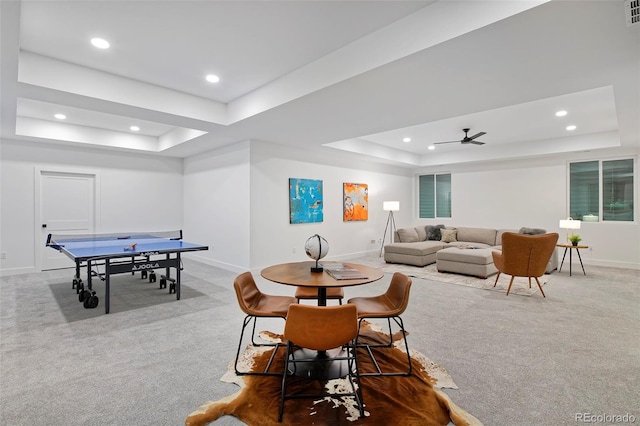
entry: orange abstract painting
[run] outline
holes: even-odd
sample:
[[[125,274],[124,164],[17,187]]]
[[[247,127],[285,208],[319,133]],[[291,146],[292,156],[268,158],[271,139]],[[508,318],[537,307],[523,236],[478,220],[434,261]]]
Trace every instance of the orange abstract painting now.
[[[343,183],[343,221],[364,221],[368,220],[368,184],[348,183]]]

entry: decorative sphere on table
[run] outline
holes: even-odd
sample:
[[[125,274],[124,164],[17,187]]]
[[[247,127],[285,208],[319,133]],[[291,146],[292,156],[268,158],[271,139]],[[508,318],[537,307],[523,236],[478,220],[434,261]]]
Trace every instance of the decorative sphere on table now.
[[[329,246],[327,240],[317,234],[315,234],[307,239],[305,246],[305,251],[308,256],[316,261],[316,266],[311,268],[311,272],[322,272],[322,267],[318,266],[318,261],[326,256],[328,252]]]

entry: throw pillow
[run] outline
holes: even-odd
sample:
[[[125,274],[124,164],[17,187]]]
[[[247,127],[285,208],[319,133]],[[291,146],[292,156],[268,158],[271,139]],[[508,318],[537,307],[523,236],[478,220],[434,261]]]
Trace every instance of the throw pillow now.
[[[424,241],[428,238],[427,237],[426,231],[424,227],[416,227],[415,229],[418,236],[418,241]]]
[[[397,230],[400,241],[401,242],[405,243],[414,242],[418,242],[418,235],[415,229],[413,228],[402,228]]]
[[[444,242],[450,243],[451,242],[456,242],[457,240],[457,230],[453,229],[441,229],[440,231],[442,236],[441,241]]]
[[[440,241],[441,239],[441,229],[443,229],[445,225],[426,225],[425,228],[427,236],[427,240]]]
[[[519,233],[523,234],[532,235],[545,234],[547,230],[538,228],[531,228],[524,227],[520,228]]]

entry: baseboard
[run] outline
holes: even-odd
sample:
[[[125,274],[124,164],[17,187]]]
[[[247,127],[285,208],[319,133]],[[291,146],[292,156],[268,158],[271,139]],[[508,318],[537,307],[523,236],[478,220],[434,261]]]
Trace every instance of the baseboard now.
[[[23,268],[12,268],[0,269],[0,276],[9,276],[25,274],[39,272],[33,267],[27,267]]]
[[[583,262],[586,267],[590,265],[596,266],[609,267],[624,269],[640,270],[640,263],[623,262],[602,260],[594,259],[589,259],[587,260],[583,259]],[[574,267],[576,262],[574,257]]]
[[[248,269],[235,265],[221,262],[197,255],[193,253],[183,254],[182,257],[212,266],[227,270],[236,273],[241,273],[246,271]]]
[[[340,261],[357,259],[362,257],[376,255],[380,255],[380,250],[378,249],[376,250],[371,250],[351,253],[343,255],[334,256],[325,258],[324,260]]]

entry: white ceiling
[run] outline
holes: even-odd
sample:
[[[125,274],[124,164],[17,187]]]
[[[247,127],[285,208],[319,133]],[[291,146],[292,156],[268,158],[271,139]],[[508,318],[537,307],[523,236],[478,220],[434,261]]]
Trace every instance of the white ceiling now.
[[[2,138],[183,157],[246,140],[262,140],[289,145],[347,150],[378,161],[409,167],[546,155],[588,150],[640,147],[640,25],[626,26],[623,0],[575,2],[571,1],[127,1],[0,1],[2,64]],[[444,144],[431,151],[426,148],[434,142],[460,140],[467,126],[471,135],[484,130],[483,145]],[[88,41],[93,37],[107,38],[112,47],[98,51]],[[207,73],[219,74],[221,81],[214,85],[203,80]],[[554,117],[557,109],[568,110],[566,118]],[[65,121],[53,119],[54,113],[65,113]],[[578,127],[571,133],[564,128],[570,123]],[[140,126],[140,132],[130,132],[130,125]]]

